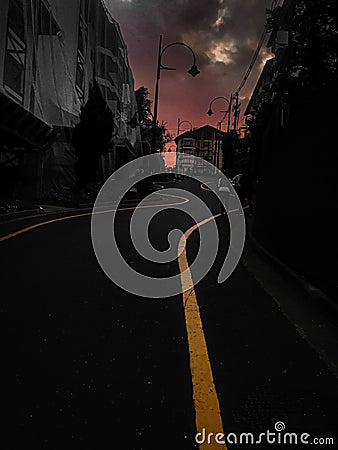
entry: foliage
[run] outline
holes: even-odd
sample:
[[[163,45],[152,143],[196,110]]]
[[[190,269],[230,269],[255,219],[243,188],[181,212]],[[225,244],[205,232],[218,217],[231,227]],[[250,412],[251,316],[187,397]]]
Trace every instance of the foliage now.
[[[88,99],[86,103],[81,110],[79,123],[75,127],[73,131],[73,142],[78,160],[76,167],[76,173],[77,183],[79,187],[83,187],[92,182],[95,182],[96,173],[100,157],[108,151],[114,129],[114,115],[108,106],[96,82],[93,82],[90,87]]]
[[[152,142],[153,128],[153,123],[151,110],[151,106],[152,102],[149,98],[149,92],[147,88],[142,86],[135,91],[136,98],[138,110],[139,123],[140,127],[142,141],[148,142],[150,147]],[[161,123],[157,122],[155,131],[156,141],[156,148],[163,152],[165,144],[173,140],[173,136],[167,131],[167,125],[163,120]]]
[[[288,73],[298,78],[304,86],[320,87],[331,81],[333,77],[337,77],[338,47],[338,4],[336,0],[298,0],[295,4],[291,20],[291,42],[289,56]]]
[[[282,103],[289,105],[292,114],[298,110],[305,103],[313,107],[320,97],[320,106],[328,112],[333,108],[332,97],[337,96],[338,74],[338,0],[285,0],[282,7],[278,7],[272,10],[266,9],[267,16],[266,29],[272,33],[270,40],[278,39],[278,30],[284,30],[288,32],[288,43],[286,47],[277,48],[270,97],[250,124],[250,131],[257,135],[261,133],[270,119],[274,104]]]
[[[143,86],[140,87],[140,88],[135,91],[136,100],[137,104],[138,110],[139,121],[141,128],[145,126],[151,126],[152,121],[151,116],[151,100],[147,97],[149,97],[149,92],[147,88]]]
[[[282,13],[282,7],[277,7],[272,10],[273,9],[267,9],[265,10],[267,18],[266,19],[265,25],[266,31],[270,32],[278,27],[279,24],[281,19]]]
[[[337,82],[338,74],[338,2],[334,0],[290,0],[285,2],[282,11],[268,11],[269,16],[268,21],[273,28],[271,33],[275,33],[280,29],[289,31],[289,43],[282,57],[278,58],[283,67],[278,76],[275,85],[276,92],[282,94],[288,92],[291,96],[298,97],[311,95],[313,91],[327,87],[334,88]]]

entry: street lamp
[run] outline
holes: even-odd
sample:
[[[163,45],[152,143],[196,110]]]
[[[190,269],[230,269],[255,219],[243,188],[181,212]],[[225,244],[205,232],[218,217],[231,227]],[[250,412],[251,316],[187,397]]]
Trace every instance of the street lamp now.
[[[224,121],[227,116],[228,112],[228,110],[224,111],[220,111],[225,113],[224,114],[221,120],[218,122],[217,127],[220,131],[221,130],[223,121]]]
[[[207,113],[209,116],[213,115],[212,106],[212,105],[217,99],[221,99],[225,100],[228,104],[228,108],[227,112],[228,116],[228,132],[230,131],[231,115],[232,98],[232,94],[231,93],[230,100],[225,97],[221,96],[218,96],[216,97],[210,102],[209,109],[207,112]]]
[[[181,121],[179,117],[178,119],[178,123],[177,136],[179,135],[181,129],[181,125],[184,123],[189,123],[190,127],[190,132],[193,128],[193,125],[192,124],[189,120],[185,120]]]
[[[193,63],[191,67],[187,72],[193,77],[197,76],[200,72],[197,67],[195,55],[191,47],[184,43],[178,42],[174,42],[167,45],[162,49],[162,35],[160,35],[159,42],[156,79],[155,92],[154,108],[153,121],[152,146],[152,152],[155,152],[156,140],[155,132],[157,123],[158,107],[159,86],[160,74],[161,70],[176,70],[175,68],[167,67],[162,65],[161,59],[165,51],[170,47],[176,45],[180,45],[185,47],[189,49],[192,54],[193,58]]]

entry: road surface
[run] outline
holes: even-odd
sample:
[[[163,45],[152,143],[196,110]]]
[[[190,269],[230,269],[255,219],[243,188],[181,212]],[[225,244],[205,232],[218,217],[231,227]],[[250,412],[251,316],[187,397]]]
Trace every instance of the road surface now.
[[[199,324],[186,317],[182,294],[168,299],[147,299],[127,293],[110,281],[99,266],[92,247],[90,229],[90,214],[58,214],[64,219],[29,228],[47,219],[38,218],[20,221],[2,226],[2,236],[8,236],[1,242],[2,262],[1,328],[3,333],[1,360],[1,392],[3,416],[0,446],[1,450],[46,449],[146,449],[247,448],[251,445],[239,445],[240,433],[251,433],[258,441],[260,433],[275,432],[275,423],[284,422],[286,432],[310,434],[309,443],[316,438],[335,438],[335,444],[324,448],[337,448],[338,380],[316,352],[242,260],[225,284],[217,284],[217,278],[229,241],[228,221],[224,215],[215,219],[221,238],[217,258],[209,274],[193,289],[198,308],[207,351],[192,362],[198,351],[188,339],[188,328]],[[116,232],[126,260],[136,271],[158,277],[180,273],[178,259],[166,265],[147,262],[132,250],[128,226],[134,210],[130,208],[119,211]],[[154,218],[149,232],[152,243],[159,251],[167,248],[167,232],[178,227],[184,232],[194,224],[191,219],[172,208]],[[227,444],[215,444],[215,435],[203,444],[203,433],[196,438],[196,417],[206,417],[210,414],[217,421],[218,414],[221,421],[219,432],[230,436]],[[197,386],[193,378],[206,356],[209,363],[213,394],[203,399],[196,398]],[[212,194],[193,182],[176,183],[202,197],[217,216],[219,207]],[[197,230],[187,240],[187,262],[192,262],[200,243]],[[296,448],[266,443],[263,436],[256,448]],[[212,411],[211,398],[216,399],[220,411]]]

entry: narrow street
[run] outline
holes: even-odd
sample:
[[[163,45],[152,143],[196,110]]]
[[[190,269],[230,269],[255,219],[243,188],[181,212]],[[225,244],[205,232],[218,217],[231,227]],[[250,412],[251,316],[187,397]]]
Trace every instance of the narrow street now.
[[[146,299],[123,292],[107,278],[97,263],[92,247],[90,232],[90,214],[44,225],[5,240],[1,244],[4,263],[1,312],[3,337],[1,384],[3,404],[6,420],[0,440],[0,449],[7,450],[27,448],[43,449],[80,448],[85,449],[198,449],[196,442],[195,413],[187,336],[182,296],[165,299]],[[227,219],[223,216],[215,219],[223,237],[215,264],[204,280],[195,287],[211,366],[219,402],[224,433],[259,433],[274,429],[275,422],[283,421],[287,431],[308,434],[313,437],[335,437],[336,426],[338,382],[325,364],[278,307],[276,303],[242,262],[225,284],[217,284],[217,275],[227,248]],[[128,261],[136,270],[157,276],[178,272],[178,264],[174,262],[164,267],[154,263],[145,264],[130,247],[127,227],[133,210],[118,212],[118,233]],[[151,240],[158,249],[165,249],[167,232],[178,227],[184,231],[192,225],[189,218],[171,208],[157,216],[150,230]],[[204,191],[195,183],[184,182],[176,184],[197,193],[218,213],[218,207],[210,192]],[[31,219],[5,225],[5,235],[36,223],[39,219]],[[187,251],[189,261],[193,259],[198,243],[198,232],[188,238]],[[228,445],[230,449],[241,445]]]

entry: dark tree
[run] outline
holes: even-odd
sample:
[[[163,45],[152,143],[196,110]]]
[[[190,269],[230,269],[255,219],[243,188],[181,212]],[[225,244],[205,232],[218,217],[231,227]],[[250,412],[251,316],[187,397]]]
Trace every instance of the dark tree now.
[[[140,87],[140,88],[135,91],[136,100],[137,104],[138,110],[139,121],[141,128],[145,126],[151,126],[152,121],[151,116],[151,101],[149,98],[149,93],[147,88],[143,86]]]
[[[284,68],[279,75],[276,81],[276,93],[282,95],[286,93],[295,99],[302,99],[321,89],[336,89],[338,73],[338,2],[334,0],[287,0],[282,8],[277,8],[273,11],[268,10],[267,29],[275,34],[280,26],[289,33],[288,45],[285,53],[280,61]]]
[[[316,87],[320,87],[328,83],[332,77],[337,77],[338,47],[338,4],[336,0],[298,0],[295,4],[290,24],[291,32],[291,39],[289,69],[289,74],[297,74],[302,83]]]
[[[149,150],[152,142],[153,124],[151,109],[152,102],[149,98],[149,92],[147,88],[142,86],[137,90],[135,92],[138,109],[139,122],[141,133],[141,137],[143,144],[148,141],[149,145],[148,148],[144,148],[145,152]],[[172,141],[173,137],[167,130],[166,124],[163,120],[161,123],[157,123],[155,131],[156,137],[156,147],[162,151],[166,143]]]
[[[76,178],[78,187],[83,188],[91,183],[95,183],[97,170],[100,157],[108,151],[114,129],[114,115],[108,106],[96,82],[93,82],[90,88],[88,99],[85,105],[81,108],[80,121],[75,127],[73,131],[73,144],[75,148],[78,159],[76,166]]]

